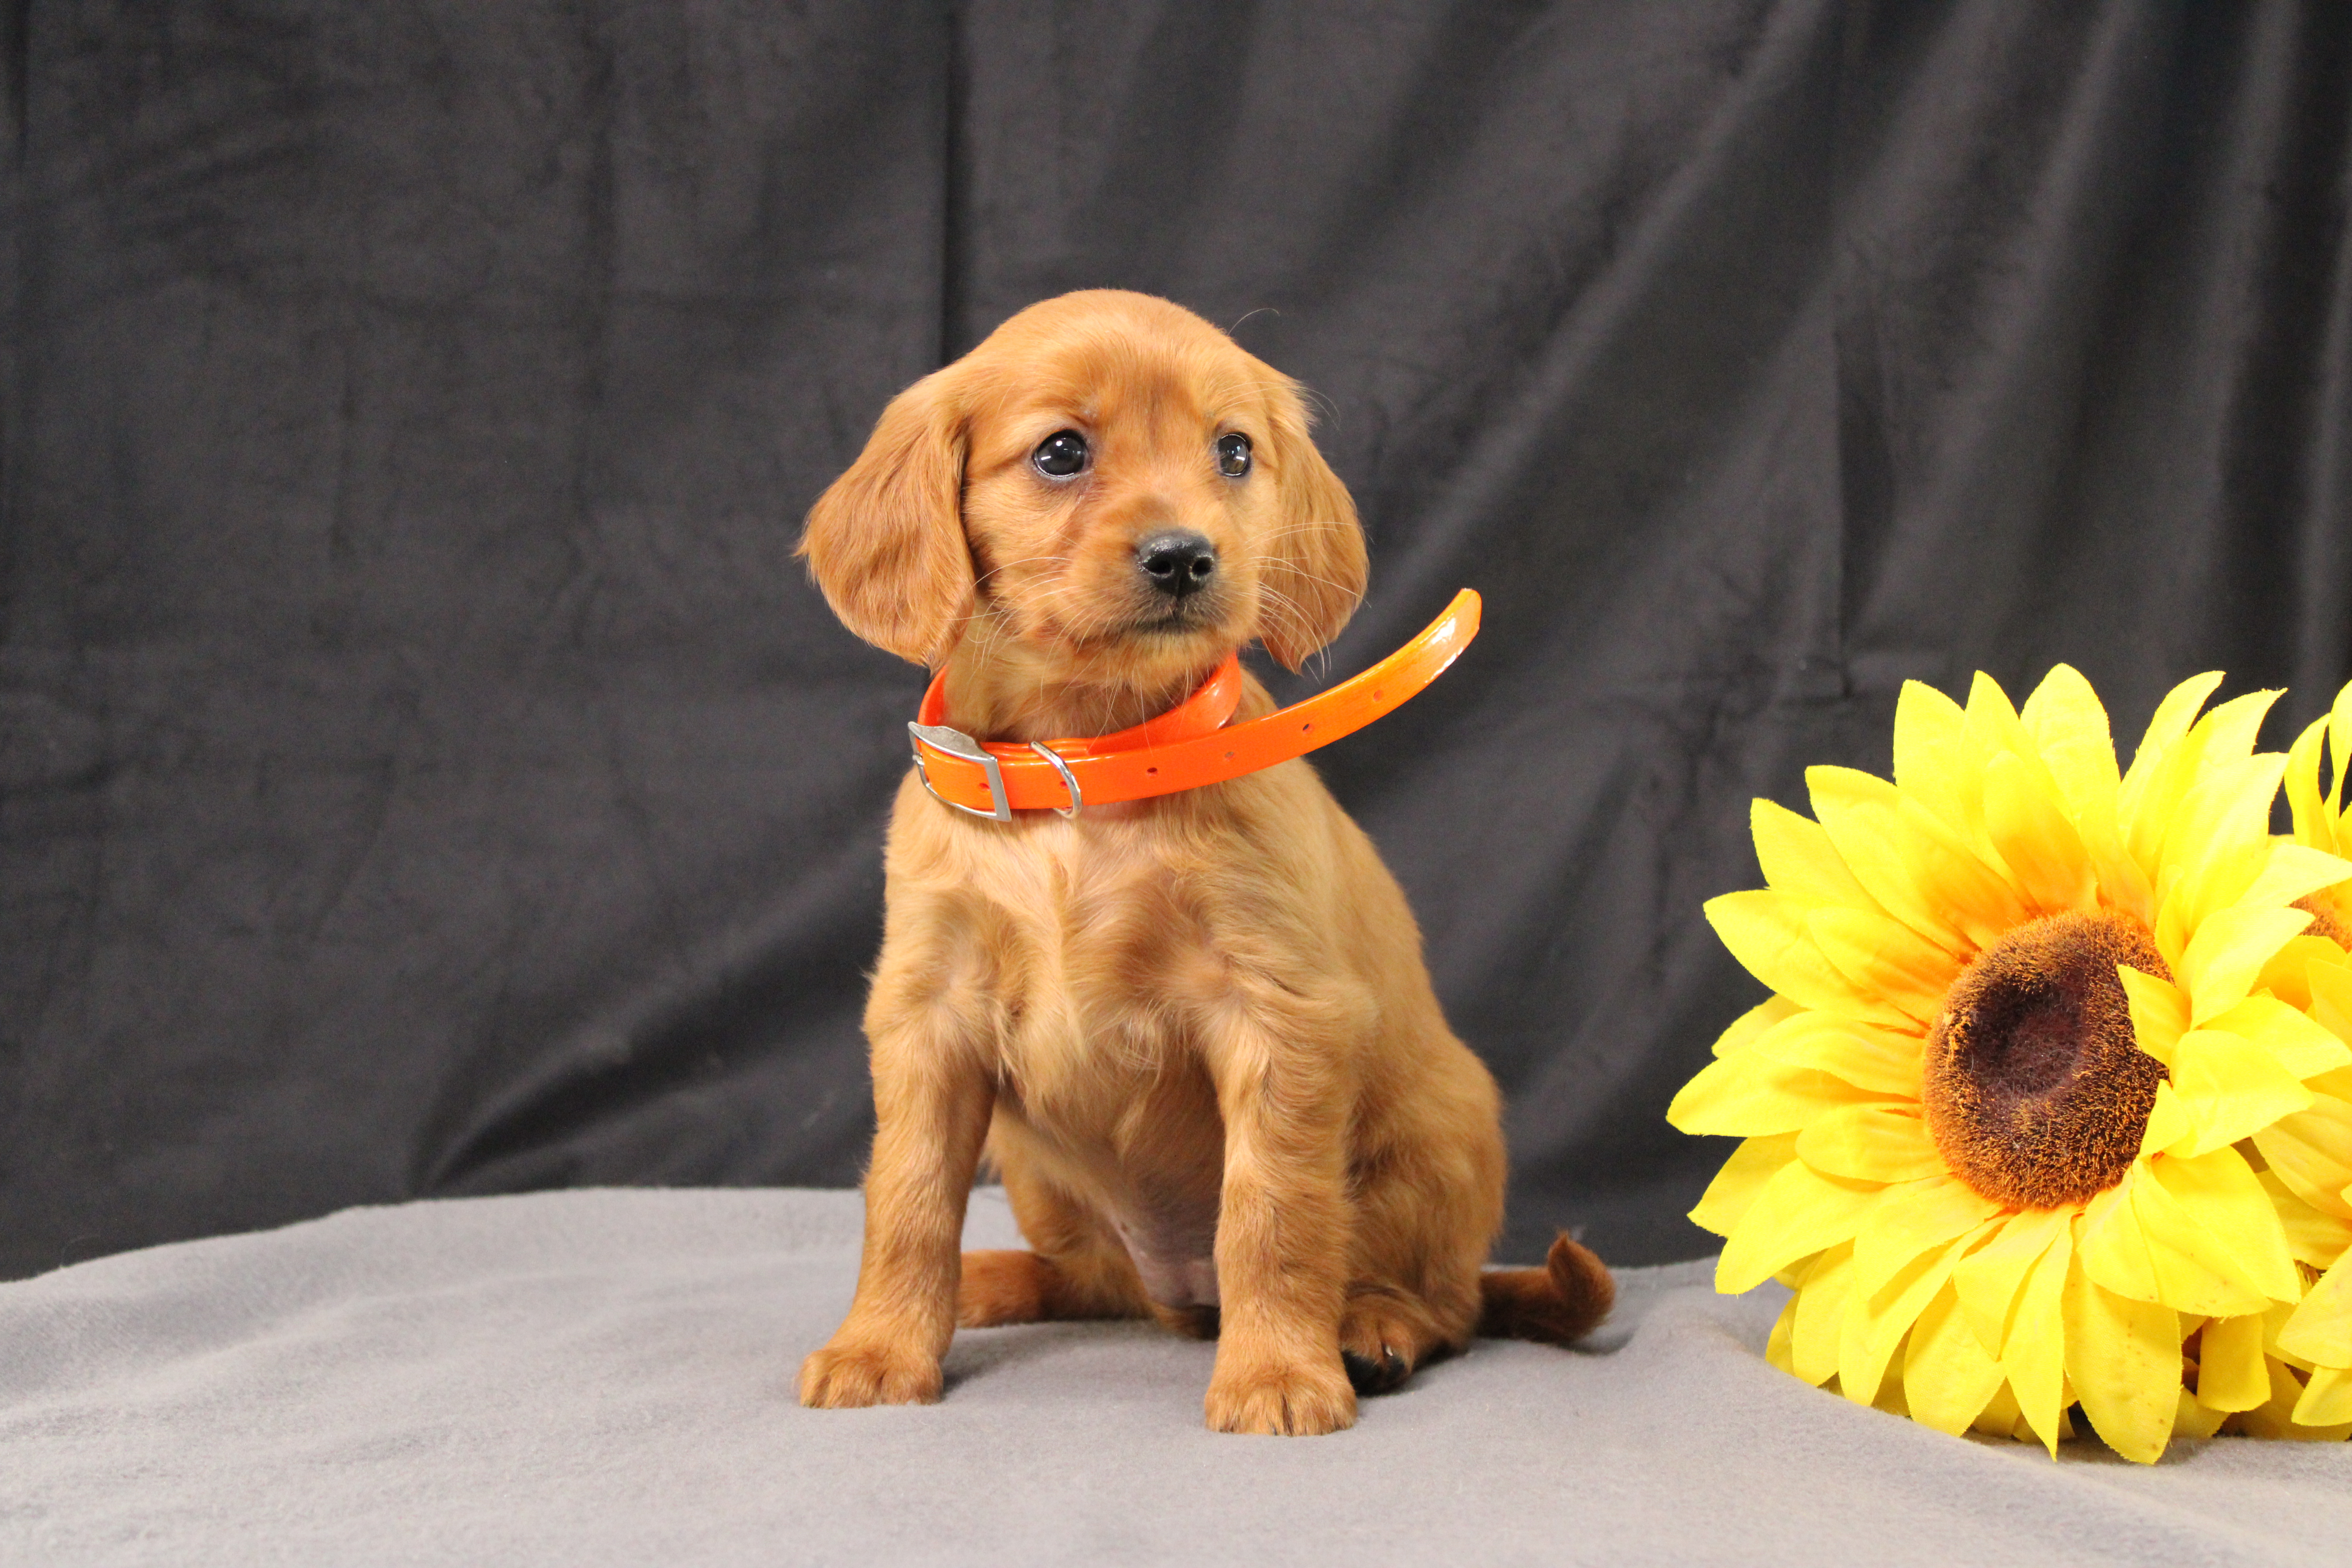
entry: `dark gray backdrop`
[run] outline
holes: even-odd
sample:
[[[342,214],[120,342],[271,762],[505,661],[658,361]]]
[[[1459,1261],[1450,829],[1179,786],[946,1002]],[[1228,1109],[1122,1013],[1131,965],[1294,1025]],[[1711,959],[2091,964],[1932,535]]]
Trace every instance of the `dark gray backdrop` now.
[[[1682,1215],[1725,1150],[1665,1130],[1663,1106],[1756,988],[1717,947],[1698,906],[1757,878],[1744,827],[1751,795],[1798,804],[1806,763],[1885,766],[1893,695],[1909,676],[1958,690],[1979,666],[2020,691],[2059,658],[2089,673],[2131,739],[2164,687],[2201,668],[2297,689],[2271,733],[2318,710],[2347,671],[2352,516],[2352,6],[2310,4],[1998,3],[1104,4],[58,3],[6,5],[0,452],[0,1272],[402,1197],[583,1183],[850,1183],[871,1123],[856,1015],[878,924],[880,828],[921,677],[843,633],[787,556],[801,515],[895,391],[1040,295],[1119,284],[1185,301],[1323,395],[1325,443],[1373,536],[1372,595],[1330,661],[1344,675],[1391,648],[1465,584],[1486,595],[1485,637],[1427,697],[1318,760],[1408,885],[1452,1018],[1507,1086],[1516,1163],[1512,1251],[1569,1224],[1623,1262],[1706,1251]]]

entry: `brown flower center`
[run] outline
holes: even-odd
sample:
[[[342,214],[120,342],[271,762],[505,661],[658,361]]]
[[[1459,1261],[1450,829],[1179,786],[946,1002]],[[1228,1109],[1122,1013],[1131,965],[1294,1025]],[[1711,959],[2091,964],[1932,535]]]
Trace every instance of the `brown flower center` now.
[[[2344,912],[2336,900],[2336,889],[2314,893],[2294,900],[2294,907],[2309,912],[2315,917],[2305,933],[2325,938],[2352,952],[2352,924],[2347,924]]]
[[[2137,1048],[2118,964],[2168,980],[2171,975],[2147,929],[2118,913],[2069,912],[2037,920],[2007,932],[1962,971],[1927,1040],[1922,1097],[1931,1133],[1947,1165],[1981,1196],[2007,1206],[2044,1210],[2080,1203],[2116,1184],[2135,1158],[2165,1067]]]

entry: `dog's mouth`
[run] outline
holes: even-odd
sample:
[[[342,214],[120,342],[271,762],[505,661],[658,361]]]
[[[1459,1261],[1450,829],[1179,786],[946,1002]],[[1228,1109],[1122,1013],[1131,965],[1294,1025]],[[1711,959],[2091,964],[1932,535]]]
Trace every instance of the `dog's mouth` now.
[[[1145,605],[1135,616],[1118,627],[1114,634],[1160,640],[1173,637],[1187,637],[1221,632],[1227,621],[1225,595],[1213,591],[1168,602]]]
[[[1036,595],[1025,599],[982,586],[982,603],[1003,614],[1022,642],[1040,650],[1055,647],[1068,656],[1088,660],[1198,658],[1207,644],[1237,644],[1234,595],[1221,586],[1171,599],[1159,595]]]
[[[1225,651],[1235,641],[1223,616],[1188,604],[1179,606],[1148,606],[1140,614],[1091,629],[1058,626],[1055,640],[1066,654],[1100,680],[1118,671],[1116,679],[1153,684],[1172,667],[1196,667],[1203,658]]]

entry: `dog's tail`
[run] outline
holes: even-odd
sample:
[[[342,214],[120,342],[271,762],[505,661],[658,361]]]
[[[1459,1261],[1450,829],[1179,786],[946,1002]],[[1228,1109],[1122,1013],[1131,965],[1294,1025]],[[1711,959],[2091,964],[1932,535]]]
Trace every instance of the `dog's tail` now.
[[[1612,1277],[1598,1257],[1562,1232],[1556,1239],[1542,1268],[1486,1270],[1481,1276],[1483,1308],[1477,1332],[1484,1337],[1524,1339],[1568,1346],[1596,1329],[1612,1308],[1615,1291]]]

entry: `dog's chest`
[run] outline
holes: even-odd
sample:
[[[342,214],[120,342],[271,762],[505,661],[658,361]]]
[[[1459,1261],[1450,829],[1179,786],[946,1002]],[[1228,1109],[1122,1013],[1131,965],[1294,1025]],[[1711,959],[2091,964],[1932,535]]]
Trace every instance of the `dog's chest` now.
[[[1224,1141],[1216,1093],[1201,1050],[1202,1026],[1232,984],[1216,937],[1214,891],[1200,885],[1200,862],[1144,825],[1114,821],[1091,826],[1048,825],[1003,847],[990,891],[1001,948],[994,968],[1005,1026],[999,1046],[999,1111],[1022,1125],[1034,1150],[1112,1226],[1152,1299],[1171,1307],[1213,1306],[1218,1300],[1213,1256]]]
[[[1161,1076],[1184,1056],[1194,1017],[1223,984],[1223,966],[1181,867],[1135,837],[1072,828],[1027,836],[1004,868],[1008,879],[992,892],[1012,940],[997,971],[1008,1023],[1003,1068],[1020,1099],[1039,1110],[1100,1100],[1108,1110],[1133,1105],[1141,1081]]]

